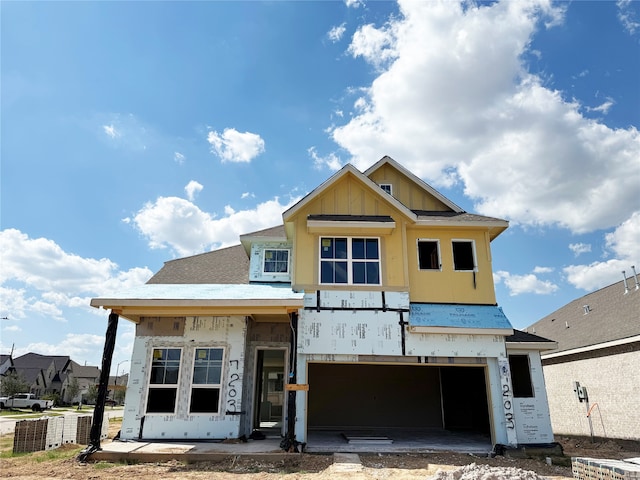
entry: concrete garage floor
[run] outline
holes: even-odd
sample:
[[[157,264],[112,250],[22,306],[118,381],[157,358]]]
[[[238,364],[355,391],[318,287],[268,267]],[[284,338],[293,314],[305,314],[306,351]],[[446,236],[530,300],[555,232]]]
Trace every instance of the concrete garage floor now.
[[[486,436],[448,432],[443,430],[397,430],[385,429],[384,431],[368,432],[315,431],[309,433],[305,453],[425,453],[441,451],[450,451],[480,455],[487,455],[492,449],[491,440]],[[186,461],[211,461],[233,455],[237,455],[247,458],[268,457],[272,459],[289,455],[280,448],[281,438],[277,435],[269,435],[263,440],[250,440],[244,443],[208,442],[186,441],[182,442],[152,441],[107,441],[102,443],[102,449],[89,457],[94,461],[122,461],[161,462],[174,459]],[[365,439],[364,435],[368,436],[387,437],[378,441]],[[356,443],[349,443],[343,433],[351,437]]]

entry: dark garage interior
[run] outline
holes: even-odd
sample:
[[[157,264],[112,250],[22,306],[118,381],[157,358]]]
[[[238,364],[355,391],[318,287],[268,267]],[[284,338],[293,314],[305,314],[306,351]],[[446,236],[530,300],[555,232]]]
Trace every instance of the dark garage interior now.
[[[309,430],[334,430],[431,429],[472,432],[489,435],[490,429],[484,367],[455,366],[374,364],[345,364],[311,363],[308,367],[308,381],[309,385],[307,425]]]

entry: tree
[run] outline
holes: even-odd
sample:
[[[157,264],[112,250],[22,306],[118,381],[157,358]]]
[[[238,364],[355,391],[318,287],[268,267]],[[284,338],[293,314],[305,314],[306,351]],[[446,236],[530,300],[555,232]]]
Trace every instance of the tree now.
[[[114,399],[118,404],[122,404],[124,402],[126,391],[123,387],[122,389],[116,389],[114,393]]]
[[[76,377],[72,377],[72,378],[67,388],[67,390],[68,398],[72,404],[80,391],[80,387],[78,381]]]
[[[29,391],[30,387],[22,375],[14,371],[13,371],[2,376],[2,382],[0,388],[2,395],[9,397],[20,393],[24,393]]]
[[[94,404],[97,398],[98,394],[98,390],[96,385],[95,384],[91,384],[88,388],[86,395],[86,399],[88,404]]]

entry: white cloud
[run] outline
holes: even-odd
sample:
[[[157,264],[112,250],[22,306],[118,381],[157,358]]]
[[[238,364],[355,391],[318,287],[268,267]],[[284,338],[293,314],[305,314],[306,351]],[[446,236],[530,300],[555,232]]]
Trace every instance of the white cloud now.
[[[45,238],[32,238],[16,229],[7,229],[0,232],[0,249],[3,253],[3,267],[0,272],[0,304],[8,310],[0,315],[23,320],[29,314],[39,314],[58,320],[64,320],[64,309],[79,307],[90,311],[89,298],[144,283],[153,274],[148,268],[134,268],[127,271],[120,271],[115,263],[107,259],[84,258],[65,251],[53,241]]]
[[[618,8],[618,19],[622,24],[624,28],[629,34],[634,35],[640,28],[640,21],[638,18],[638,13],[633,10],[634,5],[631,0],[618,0],[616,4]]]
[[[569,249],[573,252],[576,257],[584,253],[592,252],[591,251],[591,244],[579,243],[572,243],[574,244],[569,244]]]
[[[191,201],[193,201],[195,194],[201,191],[205,187],[198,182],[194,180],[191,180],[185,187],[185,191],[187,195],[187,198]]]
[[[542,295],[550,294],[558,290],[559,287],[550,281],[540,280],[535,274],[517,275],[511,274],[505,271],[499,271],[494,273],[494,281],[496,284],[503,282],[508,289],[510,296],[517,296],[517,295],[530,293]]]
[[[102,352],[105,339],[104,336],[89,334],[80,334],[68,333],[60,343],[50,344],[43,342],[37,342],[31,343],[23,347],[17,347],[14,353],[14,357],[20,356],[30,352],[36,352],[43,355],[59,355],[63,352],[79,363],[84,363],[84,359],[96,357],[95,351]]]
[[[147,239],[151,248],[170,248],[179,256],[191,255],[212,249],[237,244],[239,235],[282,224],[282,212],[300,198],[294,198],[285,204],[280,202],[278,198],[258,204],[254,209],[236,211],[230,206],[225,206],[225,217],[216,218],[185,199],[174,197],[159,197],[155,202],[145,204],[141,210],[137,212],[133,219],[129,219]]]
[[[179,152],[174,152],[174,156],[173,158],[175,162],[181,165],[185,163],[186,157],[185,155]]]
[[[328,31],[327,36],[329,40],[335,43],[341,40],[346,30],[346,25],[347,24],[343,23],[341,25],[335,26]]]
[[[554,271],[555,269],[552,267],[547,267],[537,266],[533,269],[533,273],[539,274],[550,273]]]
[[[103,125],[103,129],[105,133],[108,136],[113,139],[122,135],[120,133],[113,124],[110,125]]]
[[[314,168],[319,169],[326,167],[331,171],[335,171],[339,170],[343,166],[342,162],[339,157],[335,154],[331,153],[323,157],[319,156],[315,147],[310,147],[307,151],[310,156],[314,162]]]
[[[4,328],[3,329],[4,331],[13,332],[19,332],[23,330],[17,325],[11,325]]]
[[[113,113],[115,114],[100,115],[97,121],[101,124],[103,133],[109,138],[108,142],[111,146],[137,152],[145,151],[149,145],[157,143],[162,141],[157,133],[152,128],[145,124],[133,114],[129,114]]]
[[[393,47],[395,40],[395,30],[392,28],[394,24],[378,29],[372,24],[360,26],[354,34],[348,50],[354,57],[362,57],[367,61],[377,67],[383,66],[396,57],[398,53]]]
[[[608,112],[615,103],[612,99],[608,98],[605,102],[598,106],[594,107],[587,107],[586,110],[590,112],[597,112],[605,114],[609,113]]]
[[[364,6],[364,1],[362,0],[345,0],[345,5],[348,7],[353,8],[357,8],[361,6]]]
[[[587,265],[571,265],[564,268],[564,272],[569,282],[576,287],[587,291],[591,291],[611,284],[621,280],[623,269],[629,275],[631,271],[631,265],[640,266],[640,260],[640,222],[640,211],[635,211],[631,217],[612,232],[605,235],[606,247],[607,251],[616,257],[605,261],[593,262]]]
[[[221,134],[216,131],[209,131],[207,139],[211,146],[211,150],[224,162],[249,163],[256,157],[265,151],[265,142],[258,134],[247,132],[242,133],[232,128],[226,128]]]
[[[255,194],[254,194],[250,192],[245,192],[241,194],[241,199],[251,198],[255,198]]]
[[[465,193],[475,200],[475,210],[479,213],[509,219],[514,224],[537,226],[557,225],[576,233],[613,228],[626,220],[637,207],[637,187],[640,181],[640,134],[635,128],[615,129],[582,115],[580,102],[564,100],[562,92],[546,89],[543,80],[526,71],[523,59],[538,28],[559,23],[562,18],[564,5],[557,8],[545,0],[522,2],[507,1],[485,4],[400,0],[401,14],[379,28],[369,25],[362,26],[354,36],[349,51],[353,56],[360,56],[376,67],[386,66],[354,104],[354,114],[348,123],[331,129],[332,138],[352,156],[351,162],[362,170],[378,160],[383,152],[399,160],[411,171],[437,186],[447,186],[454,182],[463,182]],[[598,109],[604,113],[609,108],[605,102]]]

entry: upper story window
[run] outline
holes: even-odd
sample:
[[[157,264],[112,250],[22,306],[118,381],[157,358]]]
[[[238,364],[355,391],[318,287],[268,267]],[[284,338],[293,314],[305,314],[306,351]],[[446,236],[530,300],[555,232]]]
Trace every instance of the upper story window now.
[[[438,240],[418,239],[417,245],[418,249],[418,265],[420,270],[441,270],[439,242]]]
[[[219,413],[222,371],[222,365],[224,350],[221,348],[195,348],[195,354],[190,403],[189,409],[190,413]]]
[[[381,189],[385,191],[387,193],[391,195],[392,195],[392,184],[380,184]]]
[[[287,274],[289,271],[289,250],[285,249],[265,249],[264,254],[263,273]]]
[[[452,240],[454,270],[459,271],[477,271],[477,266],[475,258],[475,246],[473,240]]]
[[[181,349],[177,348],[154,348],[153,353],[146,411],[149,413],[174,413],[176,408],[177,391],[178,381],[180,371]]]
[[[320,237],[320,284],[365,284],[380,285],[380,251],[378,238]]]

